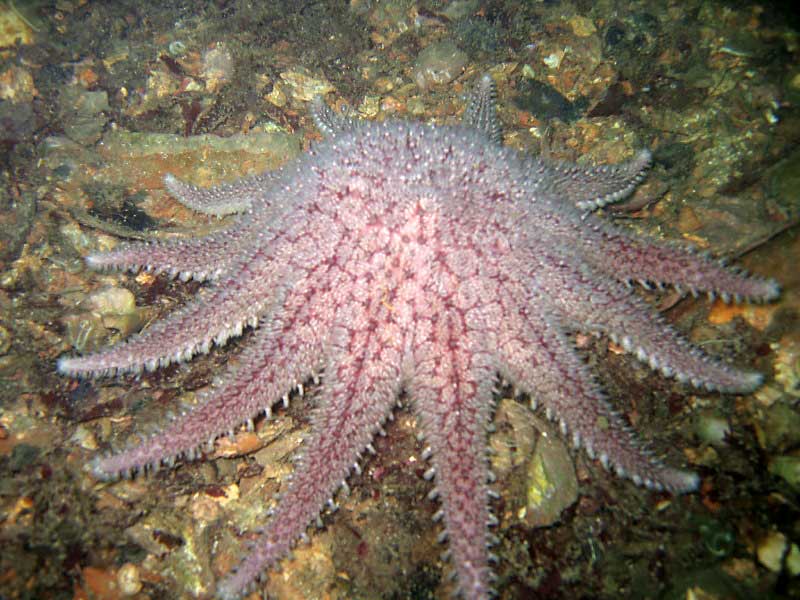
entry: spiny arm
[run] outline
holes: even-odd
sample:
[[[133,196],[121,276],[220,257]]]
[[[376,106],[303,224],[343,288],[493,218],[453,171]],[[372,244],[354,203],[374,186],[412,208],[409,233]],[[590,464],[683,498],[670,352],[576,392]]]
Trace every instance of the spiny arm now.
[[[265,172],[260,174],[244,178],[225,184],[204,188],[198,187],[182,181],[170,174],[164,175],[164,182],[166,189],[184,205],[198,212],[215,216],[223,216],[242,212],[254,205],[265,202],[269,188],[275,180],[276,176],[273,172]]]
[[[86,257],[87,265],[96,270],[117,269],[135,271],[144,270],[155,273],[165,273],[172,277],[178,277],[185,282],[191,279],[198,281],[213,280],[226,275],[238,257],[256,236],[253,221],[240,221],[228,227],[203,237],[184,240],[122,243],[110,251],[92,254]]]
[[[685,339],[648,305],[639,299],[622,284],[611,281],[604,281],[587,265],[558,264],[551,258],[543,257],[537,274],[539,301],[547,303],[559,316],[562,322],[572,324],[579,330],[606,334],[644,362],[666,375],[699,387],[731,393],[747,393],[759,386],[763,378],[758,373],[740,370],[709,357]]]
[[[650,151],[642,150],[636,154],[632,160],[619,164],[584,167],[569,163],[548,162],[538,159],[531,162],[530,176],[547,183],[546,191],[556,200],[570,203],[580,210],[591,211],[620,200],[630,195],[646,176],[651,160]]]
[[[354,464],[358,463],[361,453],[370,443],[394,405],[399,388],[399,368],[401,358],[397,350],[387,345],[387,340],[350,327],[340,327],[329,352],[330,357],[325,367],[319,403],[312,416],[312,431],[305,441],[304,450],[289,484],[258,540],[253,544],[246,559],[219,583],[218,595],[225,600],[239,598],[262,572],[287,554],[338,487],[343,484]],[[355,323],[367,323],[367,318],[356,318]]]
[[[661,242],[646,241],[592,217],[587,217],[582,223],[581,229],[576,228],[576,246],[581,248],[584,259],[598,269],[620,281],[638,281],[645,285],[649,282],[657,285],[666,284],[694,293],[706,293],[712,297],[719,294],[727,303],[730,299],[763,302],[776,299],[780,293],[780,287],[774,280],[750,276],[739,268],[727,266],[721,261],[679,246]]]
[[[245,326],[255,326],[268,305],[277,303],[278,293],[265,297],[262,289],[273,289],[279,281],[275,268],[261,257],[255,255],[251,264],[241,264],[236,276],[219,282],[218,286],[201,293],[201,297],[176,311],[168,317],[155,323],[143,332],[110,348],[82,357],[64,357],[58,360],[58,370],[63,374],[74,376],[95,376],[125,372],[140,372],[145,369],[150,370],[175,362],[187,360],[196,354],[208,352],[213,343],[222,345],[231,337],[240,335]]]
[[[533,318],[523,318],[523,313],[509,307],[508,314],[512,316],[511,324],[500,349],[501,373],[530,395],[533,404],[543,406],[549,418],[558,420],[564,435],[570,436],[575,447],[583,447],[591,458],[598,458],[604,467],[612,469],[619,475],[633,480],[636,484],[679,493],[694,490],[698,483],[698,475],[666,466],[652,455],[608,403],[586,367],[578,357],[564,333],[547,316],[537,315]]]

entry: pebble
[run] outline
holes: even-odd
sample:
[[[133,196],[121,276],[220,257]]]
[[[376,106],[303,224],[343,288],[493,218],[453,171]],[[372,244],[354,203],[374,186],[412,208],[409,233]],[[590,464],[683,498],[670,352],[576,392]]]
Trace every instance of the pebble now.
[[[76,429],[74,434],[72,435],[71,440],[76,443],[81,447],[88,450],[97,450],[98,444],[95,436],[91,430],[84,425],[79,425]]]
[[[141,591],[142,585],[139,567],[132,563],[126,563],[121,567],[117,573],[117,582],[120,591],[123,596],[133,596]]]
[[[92,313],[100,317],[104,329],[113,329],[119,331],[122,335],[126,336],[139,330],[142,325],[142,319],[140,313],[135,304],[135,297],[128,289],[117,287],[107,287],[92,294],[86,299],[86,303]]]
[[[186,54],[187,50],[186,44],[180,40],[176,40],[171,42],[168,46],[168,51],[170,55],[176,58],[182,57]]]
[[[731,426],[727,419],[716,414],[710,412],[698,415],[695,421],[695,433],[699,440],[705,443],[717,446],[724,446],[726,443],[726,438],[731,434]]]
[[[13,10],[7,3],[3,3],[0,7],[0,47],[7,48],[12,48],[18,43],[21,45],[31,44],[34,40],[35,36],[33,30],[27,22],[21,17],[19,13]]]
[[[423,93],[435,85],[442,85],[450,82],[462,73],[468,61],[467,55],[463,52],[451,41],[443,41],[429,46],[420,53],[416,61],[413,71],[413,79]]]
[[[111,315],[122,315],[132,313],[136,311],[135,298],[132,292],[124,288],[116,287],[107,287],[91,294],[86,300],[86,305],[92,310],[102,316]]]
[[[222,45],[218,46],[206,52],[203,57],[203,65],[201,71],[201,75],[205,79],[207,92],[215,93],[225,83],[229,81],[234,70],[234,61],[231,52]]]
[[[778,342],[770,345],[776,357],[774,364],[775,374],[775,381],[782,386],[784,392],[794,398],[800,398],[800,340],[796,340],[792,339],[788,337]]]
[[[3,355],[7,353],[11,347],[12,341],[12,336],[8,329],[0,325],[0,355]]]
[[[579,37],[588,37],[598,32],[591,18],[577,15],[569,19],[569,24],[573,31],[573,33]]]
[[[759,563],[773,573],[780,573],[783,569],[785,560],[786,569],[790,574],[794,576],[800,573],[800,549],[794,542],[790,545],[785,535],[778,531],[772,531],[763,538],[759,544],[757,550],[757,555]]]
[[[110,108],[107,92],[103,91],[88,91],[76,86],[72,86],[64,89],[59,96],[59,110],[61,121],[65,135],[70,139],[80,144],[89,145],[98,141],[108,120],[106,114]]]
[[[778,456],[771,459],[769,465],[769,470],[773,475],[777,475],[783,479],[791,486],[796,489],[800,489],[800,457],[788,455],[784,456]]]
[[[313,75],[306,69],[299,68],[295,70],[284,72],[280,74],[281,79],[285,82],[289,89],[291,96],[295,99],[307,102],[312,100],[315,96],[324,96],[330,92],[334,91],[334,87],[323,77],[317,77]]]
[[[33,76],[28,70],[18,66],[12,66],[0,73],[0,99],[12,102],[31,102],[38,93],[34,85]]]
[[[524,489],[523,503],[515,508],[515,517],[530,527],[545,527],[557,522],[563,511],[577,500],[578,484],[570,452],[553,425],[533,414],[528,407],[510,399],[502,399],[498,404],[495,419],[499,431],[492,436],[490,441],[494,454],[492,458],[492,469],[499,478],[516,477],[515,471],[525,479],[518,484]]]
[[[538,527],[546,527],[559,521],[563,511],[577,500],[578,490],[576,474],[568,448],[551,427],[544,421],[537,419],[536,427],[540,432],[534,455],[528,466],[526,487],[527,501],[524,519],[529,526]]]

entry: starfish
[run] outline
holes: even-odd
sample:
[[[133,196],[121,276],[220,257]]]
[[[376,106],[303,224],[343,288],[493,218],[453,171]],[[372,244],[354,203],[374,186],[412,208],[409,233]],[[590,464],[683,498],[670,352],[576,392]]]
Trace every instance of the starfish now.
[[[471,96],[462,123],[448,126],[404,122],[364,123],[338,115],[317,99],[313,116],[325,138],[300,159],[277,171],[203,190],[166,175],[165,187],[185,205],[210,215],[238,214],[231,224],[206,237],[181,241],[127,244],[86,258],[90,267],[140,269],[209,282],[194,301],[130,339],[86,357],[61,357],[57,369],[67,376],[94,376],[137,373],[188,360],[250,327],[255,330],[241,357],[202,394],[198,403],[136,446],[94,460],[89,467],[98,478],[113,478],[200,456],[204,445],[265,413],[295,388],[319,382],[311,429],[292,477],[258,539],[240,565],[218,584],[217,595],[224,599],[238,598],[287,554],[360,461],[401,396],[409,398],[426,442],[432,480],[460,594],[470,600],[486,599],[491,593],[491,476],[486,452],[494,383],[499,374],[544,407],[571,442],[617,474],[652,489],[680,493],[697,489],[698,475],[666,465],[648,450],[611,406],[570,342],[569,332],[582,331],[605,336],[668,377],[703,389],[746,394],[759,386],[762,376],[717,361],[695,348],[633,291],[632,283],[668,285],[725,299],[768,301],[780,294],[776,282],[751,276],[687,249],[641,238],[592,214],[595,209],[629,195],[644,177],[651,157],[643,150],[625,164],[587,168],[524,156],[503,146],[491,77],[483,76]]]

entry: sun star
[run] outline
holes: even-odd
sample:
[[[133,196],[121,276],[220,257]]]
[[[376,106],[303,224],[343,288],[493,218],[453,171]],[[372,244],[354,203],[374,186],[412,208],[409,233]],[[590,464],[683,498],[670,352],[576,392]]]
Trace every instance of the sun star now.
[[[61,358],[57,369],[67,376],[96,376],[139,372],[186,360],[251,328],[256,329],[236,364],[229,367],[200,398],[197,406],[168,422],[161,431],[129,449],[94,460],[90,468],[98,478],[113,478],[199,456],[204,445],[265,413],[296,387],[319,380],[310,433],[294,472],[263,531],[239,566],[217,585],[219,598],[238,598],[289,552],[358,463],[402,395],[408,398],[426,440],[434,496],[438,496],[459,592],[468,600],[486,599],[491,593],[490,476],[486,447],[495,380],[502,376],[544,409],[572,442],[614,472],[648,488],[678,493],[696,489],[698,476],[665,465],[651,454],[610,406],[591,373],[573,349],[568,333],[578,331],[604,335],[661,373],[700,388],[744,394],[759,386],[761,377],[710,358],[689,343],[630,289],[633,282],[664,284],[729,299],[772,300],[780,293],[776,282],[752,277],[686,249],[640,238],[597,217],[590,211],[629,195],[644,176],[651,157],[643,150],[626,164],[588,168],[530,158],[502,146],[491,78],[484,76],[475,87],[461,125],[439,126],[407,122],[364,123],[338,116],[318,100],[313,107],[316,122],[326,138],[298,160],[276,171],[215,188],[198,189],[167,175],[165,185],[184,205],[211,215],[240,215],[224,229],[202,238],[173,242],[124,244],[111,251],[86,257],[91,268],[141,269],[205,281],[197,299],[128,340],[88,356]]]

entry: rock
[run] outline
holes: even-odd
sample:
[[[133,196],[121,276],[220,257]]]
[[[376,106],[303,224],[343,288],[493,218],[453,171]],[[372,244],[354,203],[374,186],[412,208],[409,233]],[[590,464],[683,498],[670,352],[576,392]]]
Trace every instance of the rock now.
[[[99,153],[109,167],[94,177],[115,185],[121,185],[135,189],[158,189],[163,187],[163,175],[168,172],[179,178],[185,178],[193,184],[205,186],[273,168],[298,155],[300,151],[300,141],[298,137],[282,131],[266,131],[253,129],[246,134],[236,134],[225,138],[207,134],[188,137],[169,134],[116,131],[106,133]]]
[[[578,486],[572,459],[566,446],[552,427],[541,419],[536,419],[536,427],[540,433],[533,456],[527,468],[526,495],[527,503],[524,511],[519,514],[530,527],[546,527],[558,521],[562,512],[577,500]]]
[[[142,584],[140,576],[140,571],[137,565],[130,563],[126,563],[117,571],[117,584],[121,594],[124,596],[132,596],[140,592],[142,588]]]
[[[567,20],[574,33],[579,37],[587,37],[597,33],[597,30],[592,19],[584,16],[576,15]]]
[[[34,40],[34,31],[30,25],[19,11],[14,11],[8,3],[3,3],[0,7],[0,47],[7,48],[12,48],[18,43],[22,45],[31,44]]]
[[[450,82],[461,74],[468,61],[467,55],[463,52],[451,41],[443,41],[429,46],[420,53],[416,61],[413,71],[413,78],[420,90],[425,91],[434,86],[446,84]]]
[[[586,101],[582,99],[574,103],[570,101],[549,84],[523,77],[517,88],[518,93],[514,103],[520,108],[527,111],[540,120],[547,121],[557,118],[566,123],[576,120],[586,107]]]
[[[731,426],[727,419],[712,412],[706,412],[697,415],[694,424],[694,430],[697,437],[701,442],[717,446],[722,446],[726,445],[726,438],[731,432]]]
[[[780,453],[800,443],[800,415],[790,406],[782,402],[777,402],[764,411],[763,417],[755,423],[757,438],[762,448],[772,453]]]
[[[757,548],[757,556],[760,564],[775,573],[779,573],[782,569],[783,557],[788,548],[788,543],[786,537],[783,533],[776,531],[771,531],[766,537],[762,539]]]
[[[769,471],[774,475],[781,477],[791,486],[796,489],[800,489],[800,457],[788,455],[786,456],[778,456],[771,459],[769,465]]]
[[[59,97],[59,110],[65,135],[70,139],[80,144],[87,145],[97,142],[101,137],[108,119],[104,113],[109,110],[108,97],[106,91],[89,91],[73,86],[63,90]]]
[[[12,335],[8,329],[0,325],[0,355],[4,355],[8,352],[11,347],[12,341]]]
[[[74,433],[71,437],[71,441],[76,443],[81,447],[87,450],[98,450],[98,444],[93,432],[84,425],[80,424],[76,429]]]
[[[0,73],[0,99],[12,102],[23,103],[31,102],[38,93],[34,85],[33,78],[30,72],[22,67],[16,66],[12,66]]]
[[[207,92],[216,93],[222,85],[226,83],[230,80],[234,70],[234,62],[230,51],[221,44],[204,53],[201,74],[205,80]]]
[[[578,484],[571,456],[555,427],[534,415],[529,408],[511,399],[504,399],[499,402],[495,418],[497,433],[493,435],[490,442],[494,452],[492,467],[499,478],[510,478],[508,485],[512,490],[509,501],[517,503],[512,510],[516,517],[530,527],[542,527],[550,525],[558,521],[562,512],[577,500]]]
[[[85,301],[91,311],[99,316],[104,328],[118,330],[124,337],[139,330],[142,324],[140,313],[135,304],[135,299],[132,292],[124,288],[114,287],[108,287],[91,294]]]
[[[324,96],[335,89],[324,77],[317,77],[313,75],[307,69],[299,68],[298,69],[281,73],[280,76],[289,88],[291,96],[295,99],[307,102],[312,100],[315,96]]]
[[[93,293],[87,297],[84,303],[91,310],[102,316],[128,314],[136,311],[135,298],[132,292],[124,288],[114,287],[107,287]]]

